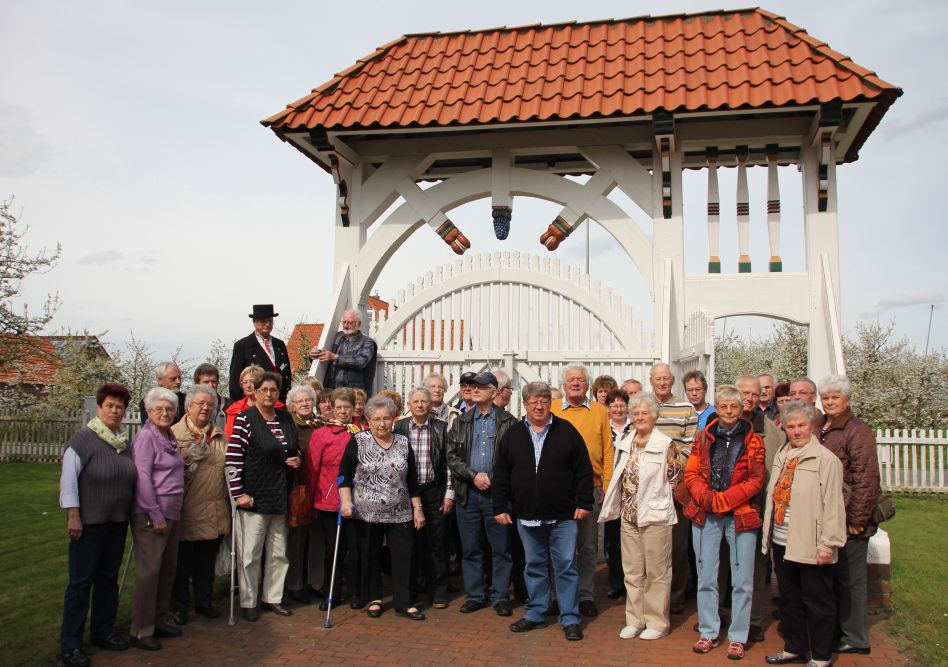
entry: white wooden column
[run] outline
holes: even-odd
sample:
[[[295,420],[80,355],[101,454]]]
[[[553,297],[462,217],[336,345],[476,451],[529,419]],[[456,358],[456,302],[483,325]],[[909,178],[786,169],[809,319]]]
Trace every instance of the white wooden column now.
[[[769,144],[767,148],[768,174],[767,209],[768,232],[771,255],[769,266],[770,272],[782,272],[782,261],[780,255],[780,233],[781,211],[778,171],[777,165],[778,149],[777,144]]]
[[[706,152],[707,158],[708,182],[707,207],[707,222],[709,242],[709,252],[708,273],[721,273],[721,262],[719,253],[720,235],[720,205],[718,175],[718,149],[709,147]]]
[[[652,208],[653,230],[653,268],[655,304],[654,322],[659,354],[662,361],[672,364],[680,348],[683,335],[684,278],[683,263],[684,247],[682,192],[682,169],[683,157],[680,147],[676,146],[667,152],[664,166],[662,153],[657,145],[653,151],[653,204]],[[663,165],[667,170],[663,180]]]
[[[750,225],[749,210],[749,196],[747,178],[747,170],[748,146],[738,146],[736,155],[738,168],[736,209],[739,252],[738,269],[739,273],[751,273],[751,261],[749,255],[749,229]]]

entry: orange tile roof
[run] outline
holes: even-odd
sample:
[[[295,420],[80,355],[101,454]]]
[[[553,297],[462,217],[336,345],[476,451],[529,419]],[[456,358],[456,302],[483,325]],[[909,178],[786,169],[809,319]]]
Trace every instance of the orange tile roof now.
[[[321,128],[329,130],[439,126],[620,117],[663,111],[729,110],[806,105],[817,103],[878,100],[881,113],[867,124],[869,133],[901,91],[782,17],[758,8],[588,22],[496,28],[487,30],[407,35],[383,46],[276,115],[261,122],[282,136],[286,132]]]
[[[41,387],[49,386],[55,382],[57,374],[63,363],[63,350],[66,345],[74,343],[84,346],[98,354],[110,356],[96,336],[36,336],[29,337],[18,358],[0,368],[0,385],[27,385]]]
[[[303,360],[311,348],[317,344],[324,328],[324,324],[320,323],[313,324],[301,323],[297,323],[294,327],[287,342],[287,349],[290,359],[291,371],[294,374],[304,368],[308,368],[308,364],[304,365]]]

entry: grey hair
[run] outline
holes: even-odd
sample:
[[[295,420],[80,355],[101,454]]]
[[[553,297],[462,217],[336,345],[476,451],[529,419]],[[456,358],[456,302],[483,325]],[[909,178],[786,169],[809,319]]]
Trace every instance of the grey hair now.
[[[408,395],[408,401],[411,401],[412,397],[417,393],[423,394],[429,403],[432,401],[432,396],[430,390],[425,387],[421,386],[416,386],[411,389]]]
[[[543,398],[548,398],[552,400],[552,391],[551,387],[548,383],[537,381],[539,382],[530,382],[523,386],[522,391],[522,399],[524,403],[527,403],[529,399],[535,396]]]
[[[655,374],[656,369],[661,366],[667,367],[669,371],[669,375],[674,379],[675,377],[671,367],[669,363],[663,362],[658,362],[651,367],[649,371],[649,378],[653,378]]]
[[[148,391],[144,398],[144,403],[146,412],[151,410],[155,403],[162,401],[168,401],[177,411],[178,403],[178,398],[176,394],[170,390],[166,388],[158,386],[153,388]]]
[[[445,377],[441,374],[436,372],[432,372],[425,377],[422,383],[423,386],[427,387],[431,380],[439,380],[443,385],[446,391],[448,387],[448,383]]]
[[[296,384],[289,391],[286,398],[286,404],[290,405],[297,399],[297,395],[301,393],[309,396],[313,401],[314,405],[316,405],[318,401],[318,396],[315,390],[311,386],[303,384]]]
[[[583,364],[577,363],[571,363],[565,366],[561,374],[561,384],[565,382],[567,374],[573,371],[581,371],[583,374],[588,384],[589,380],[589,374],[587,368]]]
[[[156,379],[159,380],[163,379],[168,373],[170,369],[176,368],[181,372],[180,366],[174,362],[167,361],[157,364],[156,369]]]
[[[839,374],[835,374],[824,377],[819,384],[819,393],[822,394],[835,391],[842,393],[847,399],[851,398],[853,391],[852,383],[847,376]]]
[[[811,388],[811,390],[814,394],[818,394],[817,386],[815,382],[806,376],[802,376],[795,379],[790,382],[792,388],[792,385],[797,383],[804,382],[808,384]]]
[[[381,409],[386,410],[393,419],[398,415],[394,401],[386,396],[377,395],[370,398],[366,401],[363,411],[365,418],[371,420],[375,412]]]
[[[498,382],[498,389],[501,389],[511,384],[511,378],[505,371],[501,370],[492,371]]]
[[[764,377],[769,377],[774,385],[778,384],[777,376],[772,373],[766,372],[756,374],[756,378],[759,380]]]
[[[629,414],[636,408],[640,406],[646,407],[654,419],[658,418],[660,411],[659,404],[653,393],[647,392],[639,392],[630,396],[628,402],[628,410]]]
[[[743,396],[738,388],[734,385],[722,385],[716,389],[714,399],[715,406],[717,406],[724,401],[735,401],[743,405]]]
[[[803,416],[807,421],[812,422],[817,418],[816,408],[812,404],[798,400],[794,400],[787,403],[781,411],[781,424],[786,424],[789,419],[798,416]]]
[[[185,409],[189,409],[194,399],[197,394],[202,394],[211,396],[213,400],[212,410],[216,410],[218,398],[217,394],[211,386],[203,384],[198,384],[190,386],[185,398]]]
[[[741,382],[748,381],[754,381],[760,388],[760,381],[758,377],[754,375],[741,375],[735,383],[735,386],[739,385]]]

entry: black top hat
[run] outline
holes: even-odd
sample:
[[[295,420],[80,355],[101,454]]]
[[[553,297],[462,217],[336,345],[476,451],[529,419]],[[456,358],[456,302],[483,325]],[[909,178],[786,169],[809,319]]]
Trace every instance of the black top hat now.
[[[495,375],[490,372],[484,372],[477,375],[470,380],[471,383],[484,386],[488,385],[492,386],[496,389],[498,386],[498,381]]]
[[[280,314],[274,312],[272,304],[254,304],[252,307],[253,312],[248,316],[253,319],[262,319],[267,318],[276,317]]]

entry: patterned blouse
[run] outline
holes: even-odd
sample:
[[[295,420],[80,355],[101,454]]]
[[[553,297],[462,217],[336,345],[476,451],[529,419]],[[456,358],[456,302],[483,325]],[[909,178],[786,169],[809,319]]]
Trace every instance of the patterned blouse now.
[[[356,517],[366,522],[387,524],[410,522],[413,516],[411,498],[419,495],[415,464],[415,458],[408,440],[405,436],[394,434],[391,446],[387,449],[381,447],[369,430],[354,434],[347,447],[340,463],[339,472],[344,479],[340,486],[352,488],[352,499]]]
[[[637,494],[639,482],[639,463],[640,455],[646,450],[638,447],[633,443],[627,463],[622,473],[621,486],[621,494],[620,517],[637,527]],[[666,478],[669,483],[674,483],[681,474],[682,465],[676,456],[666,467]]]

